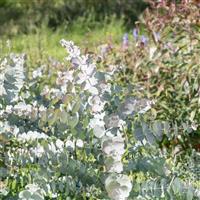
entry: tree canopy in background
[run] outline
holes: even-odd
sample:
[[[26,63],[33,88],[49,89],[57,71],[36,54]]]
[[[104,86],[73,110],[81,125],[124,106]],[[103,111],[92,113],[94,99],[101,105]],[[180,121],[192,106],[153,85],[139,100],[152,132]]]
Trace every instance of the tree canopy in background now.
[[[93,1],[93,0],[35,0],[28,1],[24,0],[0,0],[0,33],[9,33],[9,34],[21,32],[26,33],[30,31],[34,31],[35,28],[39,27],[44,24],[51,28],[55,29],[62,24],[69,25],[75,23],[78,18],[82,18],[83,21],[87,28],[92,28],[98,24],[98,22],[101,22],[105,20],[108,22],[112,15],[118,18],[124,18],[124,25],[133,25],[137,18],[140,13],[145,9],[147,5],[144,1],[138,0],[116,0],[103,0],[105,1],[97,0]]]

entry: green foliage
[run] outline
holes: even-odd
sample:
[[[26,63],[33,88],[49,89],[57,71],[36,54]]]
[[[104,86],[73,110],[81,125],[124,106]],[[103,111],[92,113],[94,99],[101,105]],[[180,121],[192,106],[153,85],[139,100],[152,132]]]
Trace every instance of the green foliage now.
[[[24,75],[24,55],[18,56],[11,54],[10,55],[10,56],[6,58],[2,61],[0,70],[1,74],[1,83],[0,81],[1,86],[1,90],[0,94],[5,100],[8,104],[18,99],[18,94],[21,89],[22,88],[25,76]]]
[[[22,33],[35,32],[37,28],[44,24],[49,27],[55,30],[58,26],[63,25],[68,28],[68,24],[74,24],[81,23],[81,28],[86,31],[95,27],[101,27],[103,23],[112,21],[112,17],[115,16],[119,19],[124,16],[124,22],[127,24],[132,25],[135,20],[136,20],[138,15],[143,11],[146,6],[144,2],[139,0],[133,1],[127,0],[117,1],[111,0],[113,1],[107,0],[103,1],[99,0],[95,1],[91,0],[49,0],[39,0],[27,2],[26,1],[10,0],[1,1],[0,8],[0,22],[1,26],[0,31],[2,33],[6,33],[10,35],[18,33]]]
[[[171,137],[179,140],[178,144],[183,142],[184,148],[186,148],[192,143],[193,148],[198,148],[200,131],[199,133],[200,116],[199,103],[200,65],[198,57],[199,55],[199,43],[200,29],[199,22],[197,19],[199,15],[199,9],[198,5],[191,3],[186,4],[182,3],[176,6],[173,4],[161,4],[160,7],[153,12],[145,11],[142,21],[137,24],[136,29],[139,32],[137,38],[130,39],[128,47],[121,52],[116,51],[113,55],[113,61],[124,64],[130,68],[124,76],[126,81],[131,79],[136,84],[144,90],[145,96],[155,100],[156,104],[152,110],[152,119],[164,121],[168,121],[173,128],[173,135],[171,132]],[[148,40],[143,43],[141,39],[145,36]],[[110,57],[105,58],[105,62],[110,62]],[[169,16],[168,9],[172,9]],[[137,95],[142,95],[137,92],[133,91]],[[113,51],[118,50],[114,46]]]
[[[61,44],[68,52],[67,58],[62,63],[54,60],[49,60],[46,65],[41,65],[37,68],[30,63],[24,68],[24,56],[18,57],[13,54],[1,60],[0,93],[1,98],[0,107],[0,199],[109,199],[155,199],[198,200],[200,196],[200,182],[199,125],[199,62],[198,58],[199,46],[199,25],[196,19],[198,12],[197,4],[179,4],[175,12],[167,3],[152,14],[147,12],[144,16],[144,23],[136,26],[139,36],[134,31],[134,37],[131,41],[126,34],[123,38],[122,47],[109,44],[103,51],[87,55],[70,41],[61,40]],[[168,9],[172,9],[170,15],[166,14]]]

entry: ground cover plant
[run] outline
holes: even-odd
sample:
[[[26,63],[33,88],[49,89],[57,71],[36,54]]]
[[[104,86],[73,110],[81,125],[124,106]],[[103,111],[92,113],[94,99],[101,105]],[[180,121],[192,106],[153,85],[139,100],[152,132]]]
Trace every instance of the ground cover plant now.
[[[123,36],[121,46],[111,43],[99,46],[96,52],[88,53],[82,50],[71,41],[61,40],[60,43],[67,52],[67,57],[61,61],[52,60],[47,64],[32,68],[26,61],[28,55],[22,54],[10,54],[2,58],[0,64],[0,143],[0,195],[1,199],[111,199],[115,200],[136,199],[190,200],[200,199],[200,180],[199,125],[199,43],[200,29],[198,20],[199,8],[197,3],[183,2],[177,5],[164,1],[152,5],[155,10],[145,13],[131,35],[128,33]]]

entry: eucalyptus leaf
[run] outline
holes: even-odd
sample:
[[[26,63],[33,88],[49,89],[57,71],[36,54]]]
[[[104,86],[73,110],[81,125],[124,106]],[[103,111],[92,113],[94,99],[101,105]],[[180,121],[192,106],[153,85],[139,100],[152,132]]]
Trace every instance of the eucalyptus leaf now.
[[[29,190],[25,190],[19,193],[19,198],[23,199],[27,199],[27,200],[31,199],[32,196],[31,192],[27,191]]]
[[[69,115],[68,118],[68,125],[72,128],[73,128],[78,124],[79,120],[79,113],[77,112],[73,115]]]

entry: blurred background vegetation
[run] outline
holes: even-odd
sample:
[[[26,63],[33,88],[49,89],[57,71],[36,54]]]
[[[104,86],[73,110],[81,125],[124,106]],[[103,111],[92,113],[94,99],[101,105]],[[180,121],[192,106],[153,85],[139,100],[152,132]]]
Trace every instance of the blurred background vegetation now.
[[[141,0],[72,0],[0,0],[0,31],[1,39],[0,47],[1,53],[8,53],[8,51],[21,52],[25,52],[30,55],[34,60],[37,56],[37,60],[47,55],[47,54],[56,58],[63,58],[64,55],[58,41],[62,38],[73,40],[81,46],[92,48],[111,40],[115,42],[121,42],[121,38],[124,32],[133,28],[134,24],[138,17],[144,10],[148,4]]]

